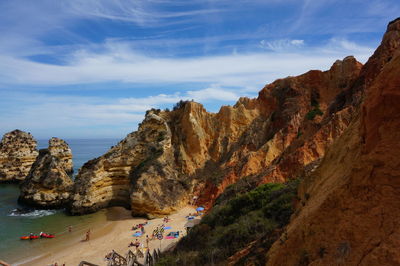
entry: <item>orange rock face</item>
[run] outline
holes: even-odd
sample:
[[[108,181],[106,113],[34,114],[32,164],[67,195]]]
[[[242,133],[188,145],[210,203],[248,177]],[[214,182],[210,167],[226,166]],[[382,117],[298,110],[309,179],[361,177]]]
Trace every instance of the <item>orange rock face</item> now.
[[[248,100],[253,108],[258,109],[258,115],[238,139],[237,143],[231,147],[226,157],[219,160],[221,167],[225,173],[218,184],[210,182],[200,185],[197,191],[200,196],[199,202],[210,207],[218,196],[229,185],[236,182],[240,178],[251,175],[259,175],[259,183],[276,182],[283,182],[291,178],[297,177],[307,165],[315,164],[325,153],[326,148],[347,128],[352,117],[353,105],[344,106],[332,112],[328,108],[337,95],[349,89],[358,76],[362,65],[350,56],[341,61],[337,60],[329,70],[324,72],[314,70],[297,77],[290,77],[276,81],[262,89],[257,99]],[[309,114],[317,110],[321,112],[313,117]],[[240,101],[234,107],[239,105]]]
[[[258,183],[271,182],[283,182],[288,179],[297,177],[306,165],[316,164],[332,141],[339,136],[348,125],[352,117],[352,105],[339,105],[332,112],[328,108],[337,95],[349,89],[359,75],[362,65],[352,57],[336,61],[329,71],[310,71],[298,77],[290,77],[278,80],[262,89],[256,99],[241,98],[234,106],[223,106],[218,113],[208,113],[202,105],[194,102],[183,102],[172,111],[150,110],[137,131],[129,134],[126,138],[104,155],[85,164],[76,178],[74,193],[72,198],[71,211],[77,214],[95,211],[100,208],[115,205],[130,206],[134,215],[165,215],[188,203],[193,195],[199,196],[198,203],[210,207],[227,186],[234,183],[240,178],[251,175],[257,175]]]
[[[363,103],[355,111],[356,115],[347,129],[330,148],[318,168],[303,182],[300,192],[302,201],[286,230],[285,238],[276,242],[268,252],[268,265],[400,265],[400,257],[398,250],[400,243],[400,215],[398,211],[400,204],[400,95],[400,20],[398,19],[390,23],[380,46],[362,69],[357,84],[361,88],[353,89],[352,93],[365,90]]]

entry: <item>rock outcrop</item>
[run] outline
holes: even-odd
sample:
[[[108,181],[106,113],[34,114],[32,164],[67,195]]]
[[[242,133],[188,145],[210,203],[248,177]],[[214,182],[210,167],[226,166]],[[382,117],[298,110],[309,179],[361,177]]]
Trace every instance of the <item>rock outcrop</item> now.
[[[305,179],[299,193],[302,200],[286,231],[285,236],[275,243],[267,254],[269,265],[400,265],[400,256],[397,251],[400,244],[400,216],[398,210],[400,203],[400,95],[400,18],[389,24],[381,44],[362,69],[358,81],[346,94],[348,99],[362,91],[365,99],[360,107],[355,110],[356,116],[344,133],[329,149],[320,166]]]
[[[77,175],[70,210],[74,214],[81,214],[95,211],[101,208],[114,205],[121,205],[132,209],[133,215],[162,215],[170,213],[186,203],[194,194],[199,196],[199,203],[211,206],[220,193],[228,186],[244,176],[257,175],[258,183],[273,182],[281,182],[295,177],[308,165],[316,165],[324,154],[326,149],[347,127],[353,115],[353,105],[338,106],[333,112],[329,110],[336,96],[349,89],[358,77],[362,65],[352,57],[347,57],[343,60],[335,62],[329,71],[320,71],[314,70],[297,77],[290,77],[278,80],[264,88],[255,99],[242,98],[233,106],[223,106],[218,113],[208,113],[202,105],[194,102],[181,102],[171,111],[149,110],[137,131],[130,134],[123,140],[104,155],[86,163]]]
[[[31,134],[18,130],[14,130],[14,131],[7,133],[4,135],[0,144],[0,182],[17,182],[25,179],[29,172],[33,163],[38,155],[37,147],[37,143]]]
[[[67,174],[71,174],[73,173],[73,169],[72,152],[70,148],[64,140],[54,137],[49,140],[49,143],[48,150],[51,155],[59,159],[59,166],[64,169]]]
[[[39,154],[28,175],[24,181],[20,184],[20,193],[19,202],[32,206],[46,208],[63,208],[69,203],[70,197],[73,187],[73,182],[68,173],[72,173],[72,154],[71,150],[65,141],[57,138],[53,138],[49,140],[49,145],[48,149],[43,149],[39,151]]]

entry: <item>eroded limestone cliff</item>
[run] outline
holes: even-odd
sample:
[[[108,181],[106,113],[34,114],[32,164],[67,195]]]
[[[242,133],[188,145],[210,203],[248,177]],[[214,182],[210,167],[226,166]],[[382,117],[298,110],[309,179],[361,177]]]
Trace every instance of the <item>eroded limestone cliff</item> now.
[[[0,144],[0,182],[14,182],[24,180],[30,170],[33,163],[38,155],[37,147],[37,143],[31,134],[18,130],[14,130],[4,135]]]
[[[68,174],[68,173],[72,173],[72,153],[67,143],[63,140],[56,138],[51,138],[49,141],[49,145],[48,149],[43,149],[39,151],[39,155],[33,165],[27,177],[20,185],[20,194],[19,201],[32,206],[47,208],[62,208],[69,202],[71,193],[73,188],[73,182]]]
[[[400,216],[398,210],[400,203],[400,130],[400,18],[389,24],[381,44],[362,69],[359,80],[347,96],[364,90],[365,98],[360,108],[356,110],[357,115],[343,135],[332,145],[318,168],[303,182],[300,192],[302,202],[283,236],[273,246],[268,253],[268,265],[400,265],[400,257],[397,251],[400,244]]]
[[[349,89],[358,77],[362,65],[352,57],[336,61],[328,72],[314,70],[297,77],[290,77],[278,80],[264,88],[255,99],[242,98],[233,106],[223,106],[218,113],[208,113],[202,105],[194,102],[180,102],[173,111],[150,110],[137,131],[132,133],[102,156],[86,163],[77,175],[70,207],[71,213],[80,214],[95,211],[106,206],[119,205],[131,208],[134,215],[161,215],[170,213],[186,203],[195,194],[199,196],[199,202],[210,207],[218,196],[226,187],[244,176],[256,175],[259,183],[283,181],[297,176],[306,165],[317,164],[331,142],[339,136],[348,125],[353,115],[352,109],[354,105],[335,106],[336,110],[329,110],[336,96]]]

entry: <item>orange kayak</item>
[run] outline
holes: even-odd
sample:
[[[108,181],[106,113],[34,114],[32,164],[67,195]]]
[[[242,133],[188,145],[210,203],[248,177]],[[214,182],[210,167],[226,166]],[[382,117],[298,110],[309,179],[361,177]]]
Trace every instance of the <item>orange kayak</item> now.
[[[30,240],[37,239],[40,237],[36,235],[32,235],[34,236],[23,236],[19,238],[22,240]]]

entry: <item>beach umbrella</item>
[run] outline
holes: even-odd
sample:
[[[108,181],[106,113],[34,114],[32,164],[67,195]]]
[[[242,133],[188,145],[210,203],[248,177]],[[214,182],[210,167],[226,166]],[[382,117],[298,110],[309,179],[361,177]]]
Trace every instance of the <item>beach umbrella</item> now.
[[[200,207],[196,208],[196,211],[203,211],[204,209],[204,207]]]

